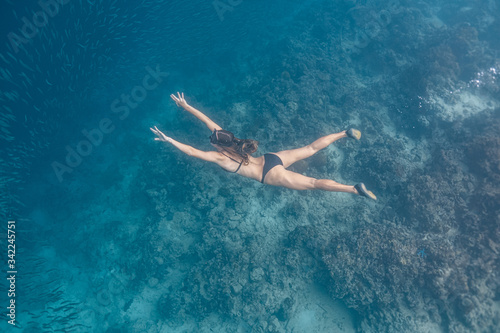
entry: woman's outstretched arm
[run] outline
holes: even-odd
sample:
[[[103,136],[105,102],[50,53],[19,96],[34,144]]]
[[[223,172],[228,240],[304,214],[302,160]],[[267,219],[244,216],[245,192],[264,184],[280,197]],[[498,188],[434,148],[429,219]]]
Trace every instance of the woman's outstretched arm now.
[[[178,92],[178,97],[171,93],[171,97],[175,102],[176,104],[192,114],[200,120],[205,123],[205,124],[212,132],[215,128],[217,130],[221,130],[222,128],[214,122],[208,117],[200,111],[193,107],[189,105],[188,104],[184,98],[184,94],[182,92],[182,94]]]
[[[206,161],[213,162],[220,165],[220,163],[223,159],[219,153],[214,151],[202,151],[190,146],[177,141],[167,136],[156,127],[149,129],[158,136],[154,139],[157,141],[169,142],[178,149],[189,156],[192,156]]]

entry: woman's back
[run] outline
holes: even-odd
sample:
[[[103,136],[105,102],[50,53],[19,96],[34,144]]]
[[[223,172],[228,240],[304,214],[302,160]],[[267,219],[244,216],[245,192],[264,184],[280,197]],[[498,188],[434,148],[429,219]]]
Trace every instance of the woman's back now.
[[[236,173],[242,176],[260,181],[262,176],[262,172],[263,166],[264,161],[263,156],[258,157],[248,156],[248,164],[242,163],[240,168],[239,166],[242,161],[241,157],[235,154],[231,154],[227,152],[219,152],[224,158],[219,165],[225,170],[229,172],[234,172],[238,170]]]

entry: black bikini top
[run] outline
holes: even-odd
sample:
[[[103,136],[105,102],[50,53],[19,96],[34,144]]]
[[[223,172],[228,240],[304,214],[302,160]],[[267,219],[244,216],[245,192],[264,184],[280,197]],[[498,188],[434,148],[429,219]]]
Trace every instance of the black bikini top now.
[[[241,162],[239,164],[238,168],[234,171],[231,173],[237,173],[241,167],[241,166],[243,162],[243,160],[241,160]],[[221,152],[223,155],[231,159],[231,160],[236,162],[237,164],[238,162],[238,161],[227,155],[222,152]],[[225,169],[222,169],[228,172],[232,172]]]

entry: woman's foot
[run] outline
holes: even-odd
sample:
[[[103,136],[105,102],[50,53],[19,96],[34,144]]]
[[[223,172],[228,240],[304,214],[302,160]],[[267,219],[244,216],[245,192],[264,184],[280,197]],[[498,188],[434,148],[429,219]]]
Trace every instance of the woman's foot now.
[[[354,186],[354,187],[358,195],[362,196],[375,200],[377,200],[377,198],[374,194],[374,193],[366,189],[366,186],[362,183],[360,183]]]
[[[346,130],[346,134],[347,136],[356,140],[360,140],[361,136],[361,132],[358,130],[353,128]]]

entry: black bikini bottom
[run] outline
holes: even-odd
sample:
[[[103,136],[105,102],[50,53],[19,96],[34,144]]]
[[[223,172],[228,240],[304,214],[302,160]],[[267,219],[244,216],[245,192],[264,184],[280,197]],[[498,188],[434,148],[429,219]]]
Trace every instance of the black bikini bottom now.
[[[264,164],[262,178],[261,183],[264,183],[264,180],[267,173],[273,168],[278,165],[283,165],[283,163],[279,156],[276,155],[271,153],[267,153],[269,154],[264,154],[265,163]]]

